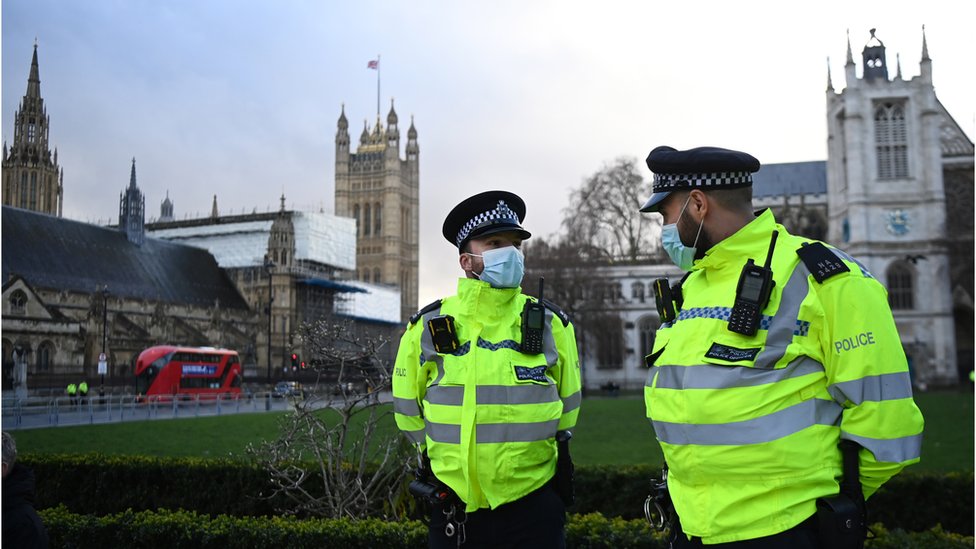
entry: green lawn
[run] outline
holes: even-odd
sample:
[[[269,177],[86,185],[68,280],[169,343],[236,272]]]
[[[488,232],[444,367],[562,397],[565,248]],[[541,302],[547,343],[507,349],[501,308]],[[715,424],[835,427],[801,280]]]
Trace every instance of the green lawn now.
[[[118,424],[34,429],[14,432],[20,451],[34,453],[77,453],[98,452],[106,454],[128,455],[219,457],[241,457],[248,443],[275,438],[281,413],[259,413],[207,418],[143,421]],[[634,395],[617,398],[588,398],[584,400],[572,445],[573,460],[580,465],[604,464],[621,465],[645,463],[659,464],[662,460],[660,449],[653,437],[653,431],[644,416],[643,401]],[[941,391],[917,394],[916,399],[926,420],[922,459],[912,470],[943,471],[972,470],[974,457],[974,401],[972,392]],[[394,432],[390,418],[387,432]]]

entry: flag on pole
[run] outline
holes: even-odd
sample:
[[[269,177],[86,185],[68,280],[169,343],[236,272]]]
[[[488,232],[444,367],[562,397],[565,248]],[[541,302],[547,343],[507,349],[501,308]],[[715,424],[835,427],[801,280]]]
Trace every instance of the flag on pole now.
[[[379,60],[377,59],[375,60],[370,60],[368,63],[367,67],[370,69],[378,70],[379,68]]]

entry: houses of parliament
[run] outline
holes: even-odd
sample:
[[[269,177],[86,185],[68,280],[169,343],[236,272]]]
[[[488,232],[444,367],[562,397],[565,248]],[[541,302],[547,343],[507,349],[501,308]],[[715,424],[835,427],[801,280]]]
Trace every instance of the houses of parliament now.
[[[344,106],[340,112],[336,137],[335,214],[287,210],[283,195],[279,211],[221,216],[215,195],[210,217],[176,220],[168,192],[156,221],[146,222],[146,197],[138,185],[136,159],[132,159],[129,181],[120,188],[118,225],[104,227],[62,218],[64,172],[49,139],[51,122],[41,94],[38,52],[35,44],[26,92],[16,113],[13,144],[3,154],[3,388],[11,388],[15,358],[20,358],[31,388],[61,389],[63,380],[94,379],[98,354],[108,355],[108,385],[130,385],[133,362],[141,350],[159,343],[223,347],[239,350],[247,379],[262,381],[293,375],[288,358],[294,353],[306,357],[301,331],[304,324],[323,318],[347,320],[356,332],[386,338],[382,358],[393,359],[403,321],[417,309],[418,261],[419,143],[412,120],[407,132],[403,159],[398,116],[392,104],[384,127],[378,117],[374,128],[365,128],[357,146],[351,146]]]

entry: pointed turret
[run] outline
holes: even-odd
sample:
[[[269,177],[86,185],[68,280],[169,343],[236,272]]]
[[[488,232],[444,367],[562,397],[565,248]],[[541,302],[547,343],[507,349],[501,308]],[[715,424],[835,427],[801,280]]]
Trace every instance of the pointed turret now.
[[[144,197],[136,184],[135,159],[133,156],[129,184],[120,198],[119,230],[124,233],[129,241],[140,247],[144,242],[145,236],[144,226],[145,222],[145,202]]]
[[[399,159],[399,145],[400,133],[398,129],[398,117],[395,111],[393,98],[391,98],[391,107],[387,117],[387,129],[386,133],[387,137],[388,153],[391,159]]]
[[[129,189],[137,189],[136,178],[136,166],[135,157],[132,157],[132,163],[131,167],[130,178]]]
[[[211,215],[212,218],[216,218],[219,217],[219,212],[217,202],[217,196],[218,195],[214,194],[213,199]]]
[[[827,60],[827,88],[826,88],[828,92],[833,92],[834,88],[832,82],[831,72],[830,67],[830,59],[828,55]]]
[[[360,145],[367,145],[369,141],[369,136],[370,136],[368,128],[368,121],[364,120],[364,128],[362,133],[360,137]]]
[[[922,27],[922,49],[920,65],[920,76],[923,82],[930,83],[932,82],[932,63],[928,51],[926,34],[924,24]]]
[[[411,114],[411,123],[407,133],[407,138],[408,138],[405,151],[408,162],[416,162],[419,152],[419,148],[417,140],[417,131],[414,125],[413,116]]]
[[[852,49],[850,39],[849,28],[847,34],[846,58],[845,65],[845,78],[846,82],[845,85],[849,88],[857,85],[856,68],[853,58]]]
[[[900,61],[900,54],[896,52],[896,74],[895,79],[899,80],[903,80],[902,71]]]
[[[31,66],[29,75],[27,91],[25,95],[34,98],[40,98],[40,85],[38,59],[37,48],[37,43],[35,42],[34,46]]]
[[[167,189],[165,198],[161,205],[161,213],[159,221],[162,222],[168,222],[174,220],[173,213],[173,204],[169,197]]]

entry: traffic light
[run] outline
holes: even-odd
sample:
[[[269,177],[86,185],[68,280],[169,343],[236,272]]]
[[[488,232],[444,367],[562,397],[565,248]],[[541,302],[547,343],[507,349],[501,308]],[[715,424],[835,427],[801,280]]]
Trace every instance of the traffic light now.
[[[300,366],[302,370],[306,369],[306,365],[305,361],[301,361],[301,362]]]
[[[299,364],[299,357],[296,353],[292,353],[291,356],[291,365],[293,369],[297,368]]]

